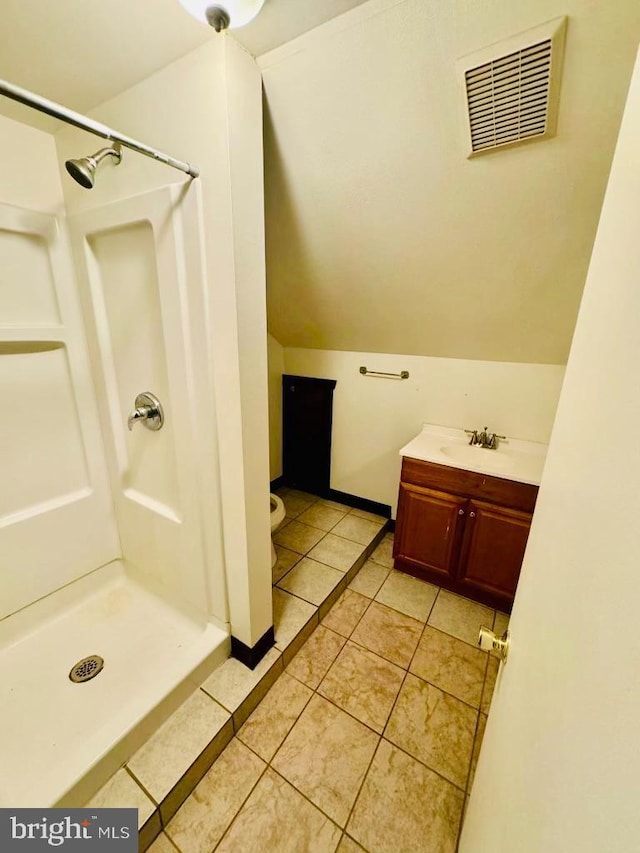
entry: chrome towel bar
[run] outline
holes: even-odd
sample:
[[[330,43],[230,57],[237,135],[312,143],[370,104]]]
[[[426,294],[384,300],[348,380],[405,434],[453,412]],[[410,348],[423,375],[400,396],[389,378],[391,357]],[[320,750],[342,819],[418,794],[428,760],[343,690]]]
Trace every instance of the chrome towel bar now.
[[[383,372],[368,370],[365,366],[361,366],[359,369],[360,374],[386,378],[399,379],[403,380],[409,378],[409,371],[404,370],[399,373],[393,373]]]

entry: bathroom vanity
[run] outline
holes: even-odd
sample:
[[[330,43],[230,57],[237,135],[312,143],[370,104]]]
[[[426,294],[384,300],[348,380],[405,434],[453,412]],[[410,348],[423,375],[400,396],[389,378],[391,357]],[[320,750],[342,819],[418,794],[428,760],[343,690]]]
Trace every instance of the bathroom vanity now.
[[[546,445],[514,440],[500,443],[496,449],[469,446],[465,431],[426,424],[421,434],[399,451],[403,457],[394,547],[394,564],[396,568],[501,610],[510,611],[518,580],[546,453]]]

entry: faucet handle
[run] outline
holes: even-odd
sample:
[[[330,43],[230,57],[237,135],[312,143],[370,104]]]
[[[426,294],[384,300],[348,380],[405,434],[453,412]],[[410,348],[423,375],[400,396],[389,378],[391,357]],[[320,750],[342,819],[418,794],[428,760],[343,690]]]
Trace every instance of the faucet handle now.
[[[470,435],[470,439],[469,444],[471,445],[475,445],[479,442],[478,435],[478,430],[471,430],[465,429],[464,432],[469,435]]]
[[[499,435],[495,433],[491,433],[493,434],[488,435],[487,445],[486,446],[491,449],[495,449],[497,447],[498,439],[506,440],[506,436]]]

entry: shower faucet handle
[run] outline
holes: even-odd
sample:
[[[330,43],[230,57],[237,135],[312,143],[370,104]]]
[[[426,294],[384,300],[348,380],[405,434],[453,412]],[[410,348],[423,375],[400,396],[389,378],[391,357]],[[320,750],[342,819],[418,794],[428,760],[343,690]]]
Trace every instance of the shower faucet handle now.
[[[161,429],[164,423],[164,414],[162,406],[160,402],[156,396],[150,392],[143,392],[136,397],[134,410],[129,414],[127,422],[128,428],[131,432],[136,421],[142,421],[147,428],[154,431]]]

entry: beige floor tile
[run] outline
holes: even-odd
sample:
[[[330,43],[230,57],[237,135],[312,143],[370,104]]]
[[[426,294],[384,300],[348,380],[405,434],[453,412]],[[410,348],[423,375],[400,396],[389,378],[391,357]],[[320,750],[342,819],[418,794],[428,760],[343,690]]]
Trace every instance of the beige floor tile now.
[[[336,853],[366,853],[363,848],[348,836],[344,834],[337,849]]]
[[[389,574],[389,569],[370,560],[365,563],[349,586],[353,590],[370,598],[374,598]]]
[[[480,713],[474,743],[469,780],[467,790],[470,791],[474,780],[476,769],[485,731],[487,719],[487,715]]]
[[[409,670],[424,680],[453,695],[459,699],[477,708],[479,708],[487,663],[487,654],[478,649],[474,649],[468,644],[436,629],[427,626],[421,638]]]
[[[316,607],[304,601],[281,590],[273,588],[273,612],[276,646],[279,650],[283,650],[294,640],[297,635],[316,614]]]
[[[280,677],[260,704],[238,732],[238,738],[267,762],[271,760],[296,721],[312,695],[312,690],[285,672]]]
[[[398,611],[421,621],[426,622],[440,588],[393,569],[376,596],[376,600]]]
[[[334,853],[341,834],[339,829],[279,775],[269,767],[245,804],[231,827],[216,850],[216,853],[286,853]]]
[[[385,737],[462,789],[466,788],[478,715],[476,710],[409,673],[403,685],[385,731]]]
[[[295,518],[297,517],[314,503],[310,496],[304,496],[303,493],[297,493],[290,490],[287,494],[282,497],[285,508],[285,513],[288,518]]]
[[[354,508],[350,510],[352,515],[376,523],[379,527],[387,522],[387,518],[378,514],[358,509],[359,508]]]
[[[304,555],[314,547],[325,535],[324,531],[318,529],[301,523],[296,520],[277,532],[274,538],[275,543],[300,554]]]
[[[492,629],[495,612],[489,608],[465,598],[456,595],[445,590],[441,590],[436,601],[428,621],[429,625],[452,635],[472,645],[477,646],[479,630],[482,625]]]
[[[148,819],[156,807],[146,794],[123,767],[92,797],[85,807],[104,808],[138,808],[138,826],[142,826]]]
[[[233,713],[250,694],[273,667],[278,665],[281,655],[277,649],[271,648],[255,669],[251,670],[235,658],[229,658],[219,667],[212,674],[201,686],[204,691],[229,711]]]
[[[311,603],[319,606],[329,595],[332,591],[344,578],[344,573],[311,559],[305,557],[279,582],[278,587]]]
[[[351,635],[351,639],[358,644],[402,667],[407,668],[415,651],[423,629],[423,624],[414,619],[374,601],[364,615]]]
[[[290,550],[276,544],[275,547],[277,558],[276,564],[272,568],[272,583],[277,583],[301,558],[301,554]]]
[[[334,534],[365,546],[369,544],[376,536],[385,522],[382,518],[378,523],[364,519],[350,513],[341,520],[333,529]]]
[[[499,670],[499,660],[491,655],[489,658],[485,681],[480,705],[480,709],[482,713],[488,714],[492,699],[496,683]]]
[[[340,511],[345,513],[345,514],[351,511],[351,507],[342,503],[326,499],[320,499],[318,503]]]
[[[404,678],[405,671],[397,666],[367,650],[348,641],[318,689],[319,693],[378,732],[382,733]]]
[[[349,570],[365,550],[364,546],[346,539],[329,532],[309,553],[309,557],[344,572]]]
[[[298,518],[299,521],[327,532],[333,528],[347,514],[343,511],[330,507],[318,502],[302,513]]]
[[[306,707],[272,762],[272,766],[325,813],[343,827],[346,822],[379,739],[376,734],[344,712],[316,694]]]
[[[161,833],[147,850],[147,853],[178,853],[175,847],[164,833]]]
[[[170,822],[165,831],[183,853],[210,853],[222,837],[266,768],[266,764],[245,746],[234,738]]]
[[[287,667],[287,672],[292,675],[312,689],[316,689],[330,668],[346,641],[344,637],[327,628],[323,625],[320,625]]]
[[[374,562],[384,566],[389,569],[393,568],[393,548],[394,538],[393,534],[386,534],[382,541],[381,541],[373,552],[370,559]]]
[[[454,853],[463,803],[463,794],[440,777],[387,742],[382,740],[368,774],[348,825],[348,831],[369,853]]]
[[[371,603],[369,599],[349,589],[348,588],[323,620],[322,624],[326,627],[340,634],[345,637],[349,637]]]
[[[229,712],[201,690],[197,690],[128,761],[128,768],[159,804],[230,719]]]

